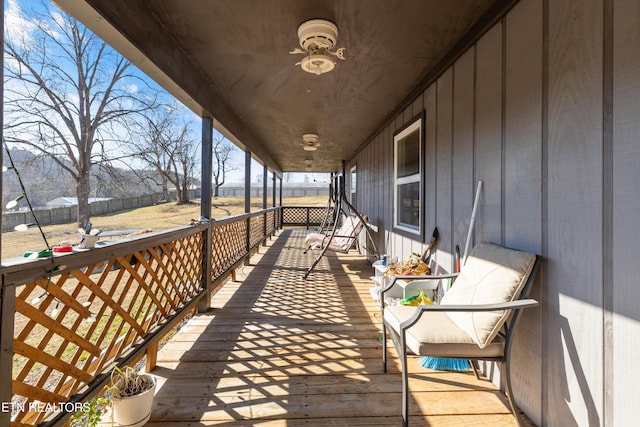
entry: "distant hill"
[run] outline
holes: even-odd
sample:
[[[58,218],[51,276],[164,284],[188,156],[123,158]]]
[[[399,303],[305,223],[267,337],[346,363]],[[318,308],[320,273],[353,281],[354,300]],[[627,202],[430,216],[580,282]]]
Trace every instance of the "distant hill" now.
[[[24,183],[26,191],[34,208],[46,206],[47,201],[60,197],[76,197],[75,182],[69,174],[57,163],[52,159],[46,156],[37,156],[28,150],[18,149],[11,149],[10,154]],[[91,180],[91,197],[103,197],[114,198],[136,196],[160,192],[162,188],[156,184],[155,174],[149,171],[135,170],[129,170],[121,168],[112,168],[107,172],[95,166]],[[2,206],[22,193],[15,173],[9,171],[3,174],[3,195]],[[6,151],[3,156],[5,167],[10,164]]]

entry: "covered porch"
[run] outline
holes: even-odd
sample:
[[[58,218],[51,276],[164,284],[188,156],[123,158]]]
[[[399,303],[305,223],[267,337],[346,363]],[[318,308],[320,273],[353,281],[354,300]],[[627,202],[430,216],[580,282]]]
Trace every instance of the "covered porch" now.
[[[541,306],[524,316],[515,348],[515,401],[536,426],[636,425],[640,371],[628,368],[640,349],[640,291],[635,270],[640,213],[640,83],[640,8],[635,0],[469,0],[463,1],[411,0],[400,5],[384,0],[178,1],[160,0],[54,0],[202,118],[202,195],[210,194],[213,127],[245,151],[245,176],[251,179],[251,159],[260,161],[264,185],[271,178],[274,190],[288,172],[322,172],[340,175],[350,201],[379,228],[375,243],[380,252],[403,258],[413,251],[421,252],[436,226],[441,233],[434,259],[446,272],[455,269],[456,248],[466,241],[477,182],[484,182],[476,224],[471,237],[472,243],[491,242],[541,255],[543,262],[532,295]],[[382,374],[375,307],[368,297],[370,266],[358,255],[328,255],[305,283],[301,279],[314,254],[302,255],[298,233],[281,232],[283,206],[268,208],[264,198],[264,211],[139,239],[94,252],[34,262],[25,268],[4,264],[0,340],[0,401],[7,402],[16,394],[36,402],[91,398],[105,382],[104,376],[114,364],[133,363],[146,351],[148,364],[162,377],[151,425],[235,424],[272,425],[399,425],[400,386],[394,372]],[[501,383],[499,368],[487,364],[488,380],[479,382],[470,374],[428,372],[411,361],[411,418],[434,425],[500,425],[514,422],[496,385]],[[319,18],[337,26],[336,46],[300,53],[300,24]],[[64,343],[59,349],[14,337],[14,315],[25,316]],[[80,326],[94,314],[126,324],[113,338]],[[334,70],[320,75],[302,70],[302,62],[316,53],[337,58]],[[157,338],[198,307],[200,312],[155,356]],[[142,302],[131,317],[121,306],[121,285],[138,293]],[[103,281],[82,276],[101,262],[114,269]],[[45,423],[47,414],[26,414],[15,426]],[[14,352],[29,359],[16,376],[9,367]],[[44,367],[35,387],[25,381],[34,367]],[[223,278],[238,273],[231,286],[217,289]],[[202,202],[202,217],[209,218],[210,199]],[[46,280],[61,276],[61,291]],[[52,388],[49,373],[64,373]],[[306,146],[308,135],[317,137],[320,145]],[[76,288],[64,283],[67,276],[80,283]],[[60,327],[67,311],[75,317]],[[73,303],[78,294],[89,306]],[[99,294],[103,282],[112,288]]]
[[[302,279],[303,273],[318,253],[302,254],[306,230],[282,230],[244,266],[238,270],[235,281],[227,283],[212,297],[211,309],[192,318],[159,352],[154,373],[159,381],[150,426],[224,425],[313,426],[353,426],[398,425],[401,421],[399,412],[401,391],[398,359],[392,355],[387,375],[382,372],[379,309],[369,295],[371,265],[354,251],[347,254],[328,253],[307,280]],[[473,373],[434,371],[421,367],[419,357],[410,360],[411,417],[415,425],[445,426],[458,425],[493,426],[517,425],[502,394],[489,379],[476,380]]]

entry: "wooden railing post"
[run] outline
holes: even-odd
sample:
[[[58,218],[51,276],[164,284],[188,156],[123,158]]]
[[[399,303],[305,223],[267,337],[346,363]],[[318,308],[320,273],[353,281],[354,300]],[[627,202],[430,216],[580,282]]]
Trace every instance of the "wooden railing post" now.
[[[203,273],[202,281],[202,285],[205,290],[205,294],[201,301],[198,303],[198,312],[206,312],[211,305],[212,293],[212,256],[213,252],[212,223],[209,223],[209,225],[205,231],[203,231],[203,244],[202,275]]]
[[[275,235],[279,227],[279,217],[281,209],[282,208],[278,208],[278,209],[274,211],[273,220],[273,227],[272,234]]]
[[[150,344],[146,351],[146,372],[150,372],[154,370],[156,366],[157,362],[157,357],[159,346],[159,341],[155,341]]]
[[[8,427],[11,423],[12,377],[13,355],[13,345],[15,306],[15,287],[5,285],[3,276],[0,291],[0,384],[3,384],[0,388],[0,405],[2,405],[2,410],[0,410],[0,425]]]
[[[249,265],[251,253],[250,254],[251,246],[251,216],[248,216],[246,220],[246,249],[247,257],[245,261],[245,265]]]
[[[264,219],[263,222],[263,240],[262,245],[265,246],[267,245],[268,231],[267,220],[268,222],[268,214],[266,210],[265,210],[262,215]]]
[[[279,228],[282,229],[283,229],[284,219],[284,207],[280,206],[279,216],[280,220]]]

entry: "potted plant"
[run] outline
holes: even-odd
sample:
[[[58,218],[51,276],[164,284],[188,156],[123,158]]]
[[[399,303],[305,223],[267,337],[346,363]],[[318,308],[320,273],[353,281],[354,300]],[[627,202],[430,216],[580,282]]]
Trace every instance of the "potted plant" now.
[[[101,392],[86,403],[82,410],[71,417],[71,427],[96,427],[103,421],[103,417],[111,410],[111,422],[116,422],[119,426],[136,427],[142,426],[149,420],[151,413],[151,408],[156,385],[156,380],[154,376],[144,373],[140,373],[133,368],[129,367],[122,369],[115,367],[111,374],[111,384],[105,387]]]
[[[113,406],[113,415],[115,420],[118,425],[131,427],[140,427],[147,423],[151,415],[151,409],[156,386],[156,380],[154,376],[144,373],[140,373],[131,367],[126,367],[122,369],[115,367],[111,376],[111,385],[108,390],[109,395]]]

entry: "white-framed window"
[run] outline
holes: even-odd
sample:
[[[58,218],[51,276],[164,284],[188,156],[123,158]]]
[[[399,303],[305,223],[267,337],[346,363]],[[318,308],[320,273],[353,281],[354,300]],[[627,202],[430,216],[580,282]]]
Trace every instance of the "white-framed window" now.
[[[422,174],[423,118],[419,117],[397,132],[394,136],[394,227],[411,234],[422,236]]]
[[[354,166],[350,169],[350,203],[355,207],[357,206],[356,202],[357,188],[357,168],[358,167]]]

